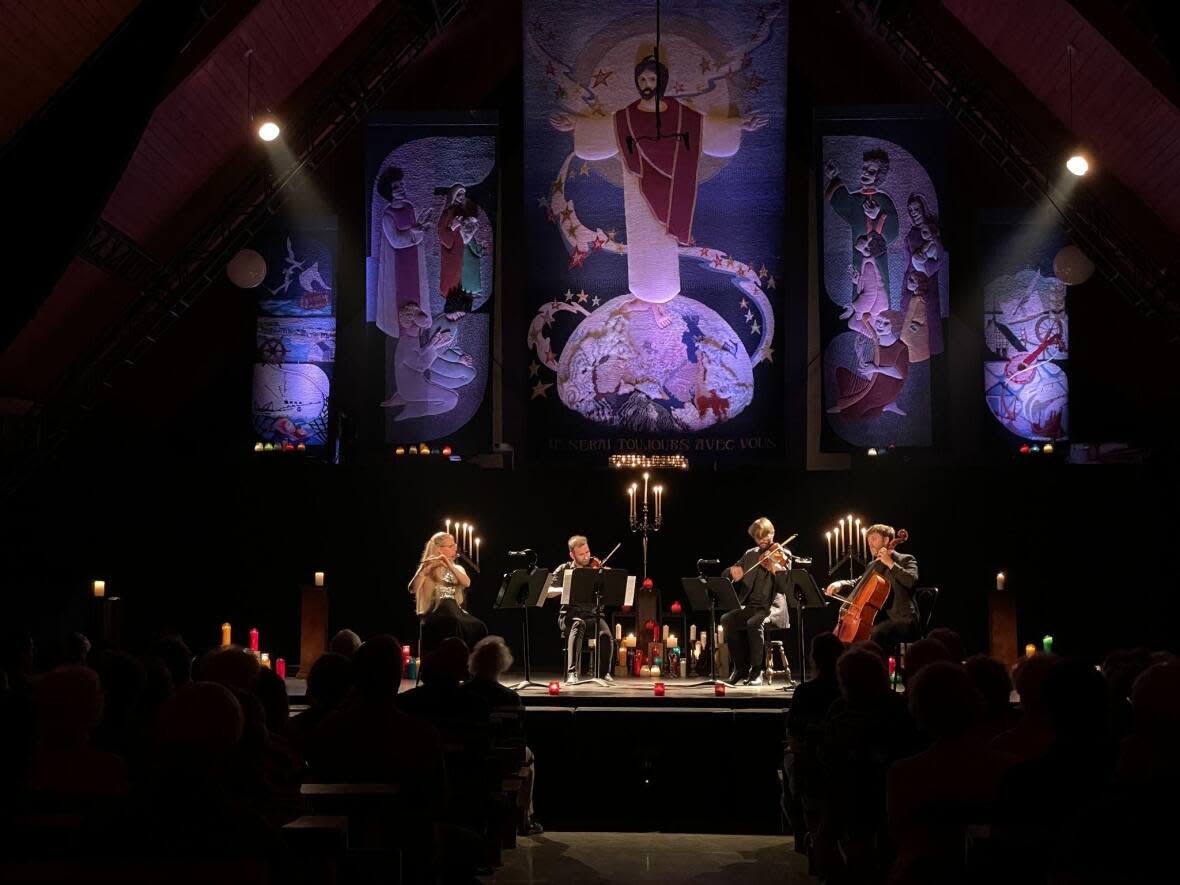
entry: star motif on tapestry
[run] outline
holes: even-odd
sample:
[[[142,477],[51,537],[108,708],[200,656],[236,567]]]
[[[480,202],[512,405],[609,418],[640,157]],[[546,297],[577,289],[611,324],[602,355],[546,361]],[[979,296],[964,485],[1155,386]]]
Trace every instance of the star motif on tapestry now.
[[[538,375],[540,369],[540,365],[534,360],[529,364],[529,373],[530,377],[534,377]]]
[[[541,397],[544,398],[548,389],[554,385],[551,383],[545,383],[539,380],[532,388],[530,399]]]
[[[582,267],[588,254],[590,254],[576,247],[571,255],[568,269],[578,268]]]
[[[613,75],[614,71],[604,71],[600,69],[593,76],[593,80],[591,88],[595,88],[601,85],[607,85],[609,78]]]

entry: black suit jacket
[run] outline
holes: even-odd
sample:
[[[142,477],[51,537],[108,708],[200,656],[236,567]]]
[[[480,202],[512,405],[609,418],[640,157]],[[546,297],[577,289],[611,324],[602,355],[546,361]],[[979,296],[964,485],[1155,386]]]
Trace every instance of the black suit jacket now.
[[[871,574],[882,574],[890,585],[891,591],[885,610],[890,620],[902,622],[912,622],[917,620],[917,612],[912,596],[912,592],[917,582],[919,574],[915,556],[895,551],[893,555],[895,565],[887,570],[880,561],[874,560],[863,575],[857,581],[849,580],[838,582],[838,590],[843,597],[850,598],[854,595],[853,591]]]

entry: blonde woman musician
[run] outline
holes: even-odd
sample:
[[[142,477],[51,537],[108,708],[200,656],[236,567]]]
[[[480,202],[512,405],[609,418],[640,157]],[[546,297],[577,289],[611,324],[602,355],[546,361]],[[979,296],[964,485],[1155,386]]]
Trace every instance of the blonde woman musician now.
[[[463,607],[465,591],[470,587],[471,581],[464,568],[455,561],[457,546],[454,536],[440,531],[431,536],[424,546],[418,567],[407,588],[416,598],[416,612],[422,620],[422,637],[423,653],[437,647],[446,638],[457,635],[470,647],[489,634],[483,622],[466,612]]]

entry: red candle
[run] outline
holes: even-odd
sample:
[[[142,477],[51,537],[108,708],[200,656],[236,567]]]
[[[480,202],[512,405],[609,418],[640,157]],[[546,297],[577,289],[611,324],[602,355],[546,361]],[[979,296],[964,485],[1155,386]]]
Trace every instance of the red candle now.
[[[402,647],[403,664],[408,664],[411,656],[411,645],[406,645]]]
[[[285,659],[277,657],[274,668],[276,673],[280,678],[286,678],[286,666]]]
[[[677,614],[681,613],[682,609],[681,603],[677,600],[672,603],[670,608],[672,613]]]
[[[559,695],[561,686],[559,682],[555,681],[551,681],[548,685],[548,691],[549,695],[554,696]]]
[[[888,667],[889,675],[892,676],[895,674],[896,668],[896,659],[892,656],[888,656]]]
[[[658,697],[661,697],[665,695],[665,684],[662,682],[656,682],[653,687],[654,695]]]
[[[259,632],[257,628],[251,628],[249,632],[249,647],[251,651],[257,652],[259,649]]]
[[[644,660],[644,655],[642,650],[636,648],[634,657],[633,676],[638,677],[642,675],[642,671]]]
[[[726,690],[725,684],[721,683],[716,683],[714,687],[716,696],[721,697],[725,696]]]

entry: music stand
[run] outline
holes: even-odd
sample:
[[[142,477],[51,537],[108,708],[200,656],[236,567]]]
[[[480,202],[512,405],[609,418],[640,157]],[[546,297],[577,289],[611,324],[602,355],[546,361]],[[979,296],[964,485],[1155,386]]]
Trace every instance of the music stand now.
[[[708,611],[710,618],[710,680],[693,683],[686,687],[694,687],[719,684],[721,680],[716,679],[716,654],[717,650],[714,646],[717,629],[716,624],[716,612],[741,608],[734,586],[727,578],[698,576],[690,578],[682,578],[682,587],[694,611]]]
[[[616,607],[624,604],[629,576],[625,570],[604,567],[599,569],[587,568],[568,569],[564,575],[568,582],[563,584],[562,604],[582,609],[593,607],[595,614],[593,667],[595,676],[588,680],[604,687],[610,685],[598,675],[600,671],[598,618],[606,605]],[[581,683],[580,674],[575,674],[577,678],[574,684]]]
[[[550,572],[542,568],[525,569],[521,568],[505,574],[495,602],[495,609],[518,608],[523,611],[523,650],[525,679],[509,687],[517,691],[529,687],[544,688],[544,684],[531,681],[531,650],[528,614],[530,608],[539,604],[538,599],[543,602],[544,594],[550,579]]]
[[[806,681],[806,649],[805,626],[805,608],[825,608],[829,600],[819,589],[810,573],[803,568],[791,568],[787,574],[787,579],[790,597],[794,599],[798,618],[797,641],[801,681]],[[784,687],[784,691],[794,687],[789,685]]]

